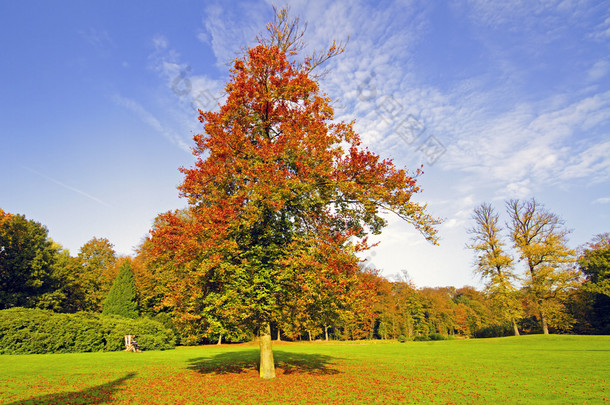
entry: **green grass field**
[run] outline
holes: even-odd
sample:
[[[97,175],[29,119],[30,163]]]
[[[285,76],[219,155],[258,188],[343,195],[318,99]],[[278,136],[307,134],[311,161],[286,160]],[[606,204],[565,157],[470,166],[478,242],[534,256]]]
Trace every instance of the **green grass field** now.
[[[423,342],[280,343],[273,346],[277,368],[277,379],[270,381],[259,380],[256,369],[258,346],[250,344],[180,348],[163,352],[128,353],[123,352],[45,355],[0,356],[0,399],[1,403],[72,404],[135,404],[266,403],[289,404],[293,403],[368,404],[410,403],[465,404],[516,403],[596,404],[610,401],[610,337],[594,336],[526,336],[517,338]]]

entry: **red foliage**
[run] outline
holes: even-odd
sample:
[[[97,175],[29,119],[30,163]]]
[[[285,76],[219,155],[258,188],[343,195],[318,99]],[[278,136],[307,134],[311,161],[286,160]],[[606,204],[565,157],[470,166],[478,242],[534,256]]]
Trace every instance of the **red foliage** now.
[[[316,81],[308,76],[307,65],[296,66],[278,47],[258,45],[235,63],[226,90],[229,98],[218,112],[199,112],[206,133],[194,136],[195,167],[179,169],[186,176],[178,190],[189,202],[188,209],[159,215],[151,232],[149,255],[159,270],[157,274],[166,287],[166,301],[188,320],[201,321],[218,328],[245,323],[255,326],[283,317],[305,324],[314,320],[327,325],[338,311],[357,302],[367,302],[372,293],[367,275],[359,274],[355,252],[367,248],[366,239],[356,244],[350,243],[351,237],[363,237],[370,231],[377,233],[386,223],[379,214],[381,209],[392,211],[411,223],[429,239],[435,241],[435,220],[425,213],[425,206],[413,203],[410,198],[419,191],[415,177],[395,167],[392,163],[361,147],[360,140],[350,124],[332,122],[333,112],[328,99],[320,93]]]

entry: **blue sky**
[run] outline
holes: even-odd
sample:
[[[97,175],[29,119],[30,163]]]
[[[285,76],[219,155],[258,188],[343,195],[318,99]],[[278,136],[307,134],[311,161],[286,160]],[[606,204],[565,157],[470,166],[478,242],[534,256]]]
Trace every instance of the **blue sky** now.
[[[345,53],[331,61],[320,86],[333,99],[337,120],[356,120],[356,128],[370,149],[408,169],[424,165],[419,201],[427,202],[431,214],[444,218],[439,246],[431,246],[409,226],[391,217],[378,247],[368,254],[370,264],[380,268],[389,278],[405,269],[417,286],[481,285],[473,272],[473,254],[465,248],[472,209],[483,201],[492,202],[503,215],[505,198],[535,198],[566,221],[573,248],[610,229],[610,10],[604,1],[457,1],[447,3],[422,1],[289,1],[291,12],[307,21],[309,50],[321,49],[333,39],[350,39]],[[211,109],[220,101],[230,61],[260,33],[272,16],[271,3],[264,1],[178,1],[174,2],[72,1],[26,1],[0,3],[0,206],[5,211],[23,214],[46,225],[52,238],[74,253],[92,237],[107,237],[121,254],[130,254],[146,235],[156,214],[185,206],[176,189],[182,178],[177,168],[192,165],[191,137],[201,130],[193,107]]]

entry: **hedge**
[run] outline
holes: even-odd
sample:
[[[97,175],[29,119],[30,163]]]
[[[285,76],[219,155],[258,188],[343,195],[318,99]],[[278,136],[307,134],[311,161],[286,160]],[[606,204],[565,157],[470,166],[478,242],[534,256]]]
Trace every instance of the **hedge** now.
[[[61,314],[46,310],[36,309],[13,308],[0,311],[0,354],[29,354],[110,351],[124,350],[124,335],[135,335],[141,350],[162,350],[175,348],[175,333],[158,322],[144,318],[134,319],[90,313]]]

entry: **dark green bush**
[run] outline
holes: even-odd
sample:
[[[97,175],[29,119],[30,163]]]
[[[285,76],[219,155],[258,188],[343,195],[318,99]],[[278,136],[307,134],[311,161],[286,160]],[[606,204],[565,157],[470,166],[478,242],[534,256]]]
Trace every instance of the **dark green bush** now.
[[[135,335],[142,350],[163,350],[173,348],[175,344],[175,337],[173,332],[158,322],[146,318],[132,319],[115,316],[106,316],[90,313],[61,314],[39,309],[12,308],[0,311],[0,354],[26,354],[106,351],[115,351],[124,349],[124,335]]]
[[[430,340],[428,336],[415,336],[413,340],[414,341],[428,341]]]
[[[505,325],[492,325],[478,330],[474,332],[473,336],[476,338],[488,338],[509,336],[514,335],[514,330],[512,325],[507,324]]]
[[[437,333],[431,333],[429,336],[429,340],[436,341],[447,340],[447,337],[441,334]]]
[[[398,337],[398,341],[402,343],[404,343],[406,341],[406,337],[403,335],[399,335]]]

